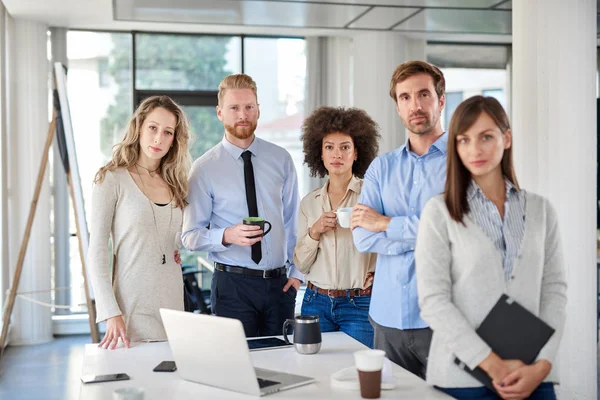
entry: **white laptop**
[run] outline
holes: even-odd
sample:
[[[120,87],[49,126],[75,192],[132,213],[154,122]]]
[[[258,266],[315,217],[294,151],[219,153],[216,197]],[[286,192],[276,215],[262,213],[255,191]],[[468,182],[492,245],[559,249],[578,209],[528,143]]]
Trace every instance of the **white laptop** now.
[[[265,395],[315,382],[313,378],[257,368],[253,367],[247,342],[241,322],[235,319],[170,310],[161,308],[160,311],[174,359],[178,370],[183,379],[228,390],[259,396]]]

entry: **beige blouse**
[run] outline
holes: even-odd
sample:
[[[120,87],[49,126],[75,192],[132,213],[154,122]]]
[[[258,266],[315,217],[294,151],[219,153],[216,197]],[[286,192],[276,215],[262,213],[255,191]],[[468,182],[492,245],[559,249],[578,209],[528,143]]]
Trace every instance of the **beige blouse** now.
[[[302,199],[300,206],[298,229],[298,238],[294,254],[294,262],[297,269],[305,275],[305,279],[320,288],[327,289],[339,289],[362,288],[367,274],[375,270],[376,253],[360,253],[354,246],[351,229],[338,226],[336,230],[323,233],[318,241],[311,238],[308,233],[310,228],[320,217],[324,211],[330,212],[332,209],[327,191],[329,181],[322,187],[314,190]],[[353,176],[343,198],[337,208],[352,207],[358,202],[362,185],[362,180]]]

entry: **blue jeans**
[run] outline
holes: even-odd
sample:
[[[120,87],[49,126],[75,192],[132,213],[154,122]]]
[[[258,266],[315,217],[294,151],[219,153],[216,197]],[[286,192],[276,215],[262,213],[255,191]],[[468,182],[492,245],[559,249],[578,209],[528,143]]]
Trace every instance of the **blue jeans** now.
[[[473,399],[484,400],[498,400],[501,398],[486,387],[468,388],[441,388],[436,386],[436,388],[457,399],[462,400],[469,400]],[[531,395],[528,399],[531,400],[556,400],[556,397],[553,384],[549,382],[543,382]]]
[[[301,311],[302,315],[319,315],[321,332],[329,332],[342,331],[368,347],[373,349],[373,328],[370,323],[368,317],[371,296],[339,297],[334,298],[315,292],[307,287],[303,300]]]

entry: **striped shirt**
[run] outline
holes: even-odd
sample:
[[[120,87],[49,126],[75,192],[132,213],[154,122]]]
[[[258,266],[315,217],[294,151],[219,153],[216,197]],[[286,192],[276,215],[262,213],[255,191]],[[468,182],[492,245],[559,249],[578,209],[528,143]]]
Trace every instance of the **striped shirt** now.
[[[511,182],[505,178],[506,192],[506,199],[504,205],[504,220],[502,220],[497,207],[491,200],[487,199],[480,187],[472,180],[467,192],[467,199],[470,210],[470,215],[484,231],[487,236],[493,243],[502,256],[505,280],[511,279],[514,262],[519,253],[524,234],[525,224],[525,196],[523,191],[517,190]]]

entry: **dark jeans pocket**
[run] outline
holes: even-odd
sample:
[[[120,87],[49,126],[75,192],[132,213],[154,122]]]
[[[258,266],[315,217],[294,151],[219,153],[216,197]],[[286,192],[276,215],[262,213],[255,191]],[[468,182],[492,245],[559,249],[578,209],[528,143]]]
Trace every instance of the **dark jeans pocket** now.
[[[297,295],[297,290],[292,286],[291,285],[285,293],[288,297],[290,297],[295,303]]]

